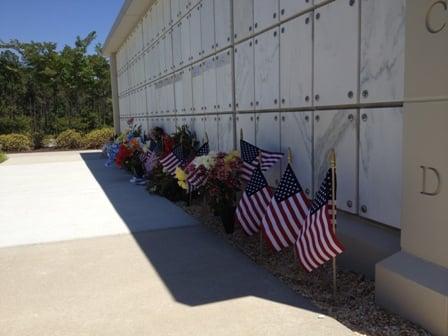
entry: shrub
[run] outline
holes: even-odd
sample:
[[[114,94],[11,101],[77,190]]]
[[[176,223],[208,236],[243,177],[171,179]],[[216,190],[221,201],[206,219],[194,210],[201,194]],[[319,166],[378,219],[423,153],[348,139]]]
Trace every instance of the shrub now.
[[[83,142],[81,134],[74,130],[70,129],[67,130],[62,132],[61,132],[56,139],[56,147],[60,148],[69,149],[76,149],[81,148]]]
[[[32,142],[30,138],[26,135],[21,134],[17,134],[11,133],[13,134],[0,135],[0,148],[5,151],[8,152],[17,152],[26,151],[30,150],[32,146]]]
[[[31,133],[31,135],[34,149],[39,149],[43,147],[44,134],[42,132],[38,131]]]
[[[114,130],[111,128],[104,128],[100,129],[94,130],[86,134],[86,135],[83,140],[84,146],[85,148],[94,149],[98,149],[105,145],[110,139],[114,134]]]
[[[7,158],[6,154],[0,151],[0,164],[5,161],[7,160]]]

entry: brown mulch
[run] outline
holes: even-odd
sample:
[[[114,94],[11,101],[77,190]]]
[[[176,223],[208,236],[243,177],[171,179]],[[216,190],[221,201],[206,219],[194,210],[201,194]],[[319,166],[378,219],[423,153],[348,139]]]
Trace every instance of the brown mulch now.
[[[334,318],[352,330],[354,335],[385,336],[431,335],[428,331],[396,315],[385,311],[375,304],[375,286],[374,281],[367,279],[363,275],[339,268],[337,272],[337,283],[338,287],[336,301],[333,297],[332,276],[332,266],[329,262],[319,269],[311,273],[306,272],[298,266],[292,249],[279,253],[273,252],[265,241],[262,247],[262,252],[260,256],[260,236],[249,237],[236,225],[234,234],[229,235],[225,234],[220,219],[212,215],[199,205],[186,206],[185,204],[179,204],[185,211],[198,219],[208,228],[222,237],[249,257],[254,262],[263,267],[299,294],[309,299],[326,314]]]

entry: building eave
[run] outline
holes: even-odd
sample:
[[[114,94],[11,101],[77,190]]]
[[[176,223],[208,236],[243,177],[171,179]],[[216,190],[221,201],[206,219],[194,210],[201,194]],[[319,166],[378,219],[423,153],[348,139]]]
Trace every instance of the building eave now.
[[[103,56],[109,56],[116,52],[123,43],[139,21],[146,11],[152,4],[156,0],[125,0],[125,1],[104,43],[103,50]]]

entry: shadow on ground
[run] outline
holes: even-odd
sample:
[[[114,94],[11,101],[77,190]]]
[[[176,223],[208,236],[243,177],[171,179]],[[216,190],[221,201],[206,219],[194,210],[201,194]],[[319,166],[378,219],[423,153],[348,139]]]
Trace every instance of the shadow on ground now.
[[[316,307],[307,300],[295,293],[267,272],[256,265],[249,259],[216,235],[200,225],[175,205],[160,197],[148,194],[143,187],[134,186],[128,182],[130,176],[125,172],[114,167],[108,168],[104,166],[105,161],[99,153],[81,153],[82,158],[118,213],[129,228],[148,261],[156,270],[173,297],[179,302],[191,306],[195,306],[244,297],[252,296],[312,311],[317,311]],[[141,224],[148,221],[147,226]]]

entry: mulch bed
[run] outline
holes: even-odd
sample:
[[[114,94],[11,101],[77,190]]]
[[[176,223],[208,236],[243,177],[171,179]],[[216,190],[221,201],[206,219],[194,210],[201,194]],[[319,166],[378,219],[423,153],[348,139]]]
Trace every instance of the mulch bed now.
[[[199,205],[186,206],[185,204],[179,204],[185,211],[198,219],[208,228],[221,236],[230,244],[234,246],[244,253],[254,262],[263,267],[299,294],[309,299],[326,314],[334,318],[352,330],[354,335],[391,336],[402,335],[431,335],[429,332],[395,314],[388,312],[375,305],[375,286],[373,281],[366,279],[363,275],[339,268],[337,272],[337,279],[338,289],[336,301],[333,297],[331,261],[310,274],[299,267],[295,259],[292,248],[280,253],[273,252],[265,241],[262,248],[262,256],[260,256],[260,241],[259,236],[249,237],[236,225],[234,234],[229,235],[225,234],[220,219],[207,212]]]

